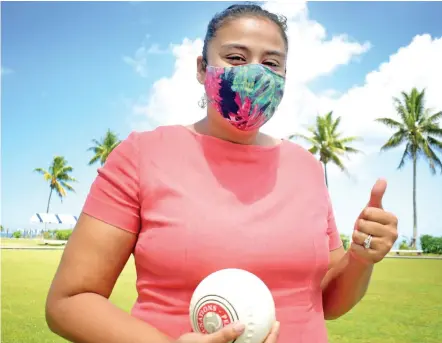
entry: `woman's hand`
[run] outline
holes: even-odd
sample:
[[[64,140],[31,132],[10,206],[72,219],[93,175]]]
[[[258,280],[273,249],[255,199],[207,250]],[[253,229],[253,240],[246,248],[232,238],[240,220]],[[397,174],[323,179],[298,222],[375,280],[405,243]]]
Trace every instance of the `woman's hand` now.
[[[361,213],[356,223],[354,232],[352,238],[353,241],[350,248],[350,252],[360,259],[367,263],[372,264],[380,262],[391,249],[398,236],[397,229],[398,221],[395,215],[384,210],[382,205],[382,201],[387,185],[386,180],[378,180],[372,190],[370,200],[367,206]]]
[[[243,333],[245,328],[243,324],[236,324],[227,326],[216,332],[211,334],[188,333],[180,337],[175,343],[228,343],[236,339]],[[275,322],[269,334],[266,339],[263,343],[276,343],[277,341],[279,330],[280,322]]]

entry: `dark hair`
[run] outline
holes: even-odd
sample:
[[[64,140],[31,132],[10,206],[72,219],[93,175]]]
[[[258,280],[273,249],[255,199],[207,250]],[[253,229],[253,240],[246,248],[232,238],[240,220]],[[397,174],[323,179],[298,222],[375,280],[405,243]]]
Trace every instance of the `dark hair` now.
[[[265,18],[275,23],[279,28],[287,50],[288,50],[288,40],[286,32],[287,28],[287,21],[286,17],[272,13],[255,4],[237,4],[229,6],[228,8],[214,16],[209,23],[204,41],[202,56],[205,63],[207,63],[207,55],[208,45],[215,36],[217,31],[228,21],[239,18],[248,16]]]

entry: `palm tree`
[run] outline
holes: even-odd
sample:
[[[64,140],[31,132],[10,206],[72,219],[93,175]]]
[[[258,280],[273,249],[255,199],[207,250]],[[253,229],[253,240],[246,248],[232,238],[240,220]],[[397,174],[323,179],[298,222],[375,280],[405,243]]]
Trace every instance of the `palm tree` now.
[[[74,182],[78,181],[69,175],[73,171],[72,167],[67,165],[67,162],[63,156],[55,156],[50,166],[48,171],[42,168],[36,168],[34,171],[39,173],[43,175],[44,179],[49,182],[50,192],[47,205],[47,214],[49,211],[51,197],[54,190],[57,193],[61,200],[67,195],[67,191],[75,192],[74,188],[67,182]]]
[[[5,227],[2,225],[0,225],[0,229],[1,233],[5,232],[6,230],[6,237],[10,236],[9,235],[9,229]]]
[[[436,151],[442,152],[442,141],[437,139],[442,137],[442,129],[439,122],[442,118],[442,111],[430,115],[431,111],[424,106],[425,88],[420,92],[414,87],[410,93],[401,92],[402,99],[397,98],[393,98],[396,112],[399,118],[399,121],[389,118],[379,118],[376,121],[388,126],[396,131],[381,148],[381,151],[391,150],[405,143],[405,149],[397,169],[402,169],[407,160],[411,160],[413,164],[413,237],[410,246],[416,249],[417,233],[417,216],[416,195],[417,161],[420,156],[428,161],[430,169],[433,174],[436,172],[436,167],[442,168],[442,163],[440,158],[436,155]]]
[[[319,154],[319,160],[323,163],[324,167],[325,180],[328,188],[328,182],[327,167],[328,163],[332,163],[339,167],[342,171],[347,173],[347,170],[340,157],[353,153],[360,153],[361,151],[347,145],[348,144],[358,140],[358,137],[342,137],[342,133],[338,132],[338,128],[342,117],[333,118],[333,113],[332,111],[323,116],[318,115],[316,118],[316,125],[307,129],[312,136],[306,136],[302,134],[296,133],[289,136],[288,139],[297,138],[301,138],[313,145],[309,150],[314,155]]]
[[[93,139],[94,146],[90,147],[87,151],[93,151],[94,155],[88,164],[92,165],[97,162],[100,161],[101,166],[103,166],[107,159],[110,153],[119,145],[120,141],[115,133],[108,129],[104,137],[100,141]]]

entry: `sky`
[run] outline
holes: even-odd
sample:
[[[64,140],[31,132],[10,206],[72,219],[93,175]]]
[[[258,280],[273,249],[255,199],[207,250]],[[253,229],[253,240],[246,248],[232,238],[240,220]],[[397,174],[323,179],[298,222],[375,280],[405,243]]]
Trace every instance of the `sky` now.
[[[63,155],[74,169],[76,193],[71,193],[62,201],[53,196],[50,212],[79,215],[97,171],[97,165],[89,167],[91,139],[100,139],[108,128],[115,131],[122,140],[132,131],[152,130],[158,125],[187,124],[204,117],[204,112],[197,106],[204,90],[196,81],[196,58],[201,52],[206,26],[213,15],[227,7],[229,2],[1,2],[1,151],[2,157],[1,180],[1,224],[12,230],[20,228],[41,228],[28,220],[35,212],[45,212],[50,188],[40,175],[33,172],[36,167],[47,168],[55,155]],[[368,201],[371,188],[379,177],[386,178],[388,185],[383,204],[386,210],[394,213],[399,219],[399,235],[409,237],[412,233],[412,168],[409,163],[403,170],[397,170],[403,147],[381,154],[379,149],[392,132],[373,121],[378,117],[396,117],[391,98],[414,87],[426,89],[426,106],[437,111],[442,110],[442,28],[440,24],[441,2],[278,2],[264,2],[265,8],[288,17],[289,55],[285,96],[274,118],[263,127],[263,131],[279,137],[302,130],[313,121],[316,115],[332,111],[343,118],[341,128],[345,135],[363,137],[363,141],[354,145],[365,153],[345,161],[351,175],[347,175],[334,168],[330,168],[329,187],[339,231],[346,234],[352,233],[355,220]],[[417,180],[417,201],[418,229],[420,234],[442,235],[442,174],[432,175],[425,161],[419,161]]]

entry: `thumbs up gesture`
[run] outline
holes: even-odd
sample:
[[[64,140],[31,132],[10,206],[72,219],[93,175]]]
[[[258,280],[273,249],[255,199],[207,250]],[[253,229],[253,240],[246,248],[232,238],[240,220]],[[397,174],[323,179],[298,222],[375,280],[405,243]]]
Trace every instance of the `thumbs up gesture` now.
[[[398,236],[397,229],[398,221],[395,215],[383,210],[382,200],[386,190],[387,184],[385,180],[379,179],[375,184],[372,189],[369,202],[357,219],[352,237],[352,243],[350,249],[358,258],[367,263],[372,264],[376,263],[382,260],[391,249]]]

